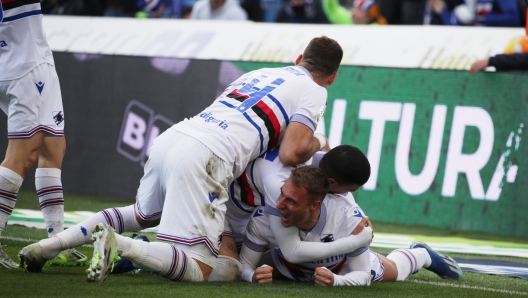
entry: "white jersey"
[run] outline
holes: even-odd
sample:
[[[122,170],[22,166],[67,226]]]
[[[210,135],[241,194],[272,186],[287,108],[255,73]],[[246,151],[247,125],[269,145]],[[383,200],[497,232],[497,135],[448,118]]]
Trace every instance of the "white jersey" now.
[[[39,0],[1,0],[0,11],[0,81],[14,80],[23,76],[42,63],[54,64],[52,53],[47,42],[42,23],[42,14]]]
[[[278,68],[265,68],[247,73],[227,87],[214,103],[198,115],[174,125],[172,128],[195,138],[207,146],[212,151],[226,162],[233,165],[233,178],[239,177],[251,160],[276,147],[280,142],[287,125],[292,121],[300,122],[315,130],[318,120],[324,113],[326,106],[327,92],[325,88],[316,84],[308,71],[301,66]]]
[[[287,261],[283,256],[270,228],[268,218],[264,213],[264,208],[260,207],[254,212],[248,225],[241,256],[242,263],[246,262],[248,258],[246,257],[247,249],[257,252],[264,252],[270,245],[270,251],[274,264],[281,274],[291,279],[299,281],[313,281],[313,276],[315,268],[320,267],[325,267],[333,272],[337,274],[346,262],[347,258],[356,257],[366,252],[369,253],[368,247],[363,247],[346,254],[337,255],[322,259],[304,263],[294,264]],[[318,222],[310,232],[306,233],[299,229],[299,236],[303,241],[316,242],[332,242],[340,238],[349,236],[364,216],[364,214],[360,207],[356,204],[351,194],[345,196],[341,195],[328,194],[323,202]]]

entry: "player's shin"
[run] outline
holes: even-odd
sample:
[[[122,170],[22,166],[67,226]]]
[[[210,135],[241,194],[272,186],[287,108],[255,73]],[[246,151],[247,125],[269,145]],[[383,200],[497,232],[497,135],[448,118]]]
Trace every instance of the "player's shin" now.
[[[172,245],[167,243],[153,242],[148,243],[140,240],[136,240],[118,235],[116,237],[119,255],[128,259],[134,263],[137,267],[148,270],[154,273],[158,273],[168,279],[175,281],[203,281],[203,275],[201,270],[196,261],[188,256],[183,251]]]
[[[43,250],[43,257],[49,259],[53,258],[64,249],[74,248],[84,244],[91,243],[91,227],[93,227],[99,223],[104,222],[113,227],[117,233],[138,231],[142,229],[137,222],[134,213],[134,205],[123,207],[106,209],[93,215],[80,223],[69,228],[59,233],[54,237],[41,240],[39,243]]]
[[[431,263],[431,259],[429,255],[425,249],[418,248],[416,249],[399,249],[395,250],[388,255],[387,258],[393,261],[396,265],[398,273],[396,281],[402,281],[406,279],[409,275],[417,272],[423,267],[428,267]]]
[[[7,222],[14,208],[17,201],[17,195],[20,187],[23,181],[22,177],[13,171],[7,168],[0,166],[0,236],[7,223]]]
[[[49,238],[50,237],[62,231],[63,231],[64,213],[64,206],[63,191],[61,179],[61,170],[54,168],[37,168],[35,174],[35,184],[40,206],[45,223]]]

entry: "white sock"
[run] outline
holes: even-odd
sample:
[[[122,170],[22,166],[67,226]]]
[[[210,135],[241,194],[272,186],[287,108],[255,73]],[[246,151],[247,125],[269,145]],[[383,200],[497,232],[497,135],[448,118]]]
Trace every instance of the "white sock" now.
[[[43,248],[43,257],[50,259],[54,258],[58,254],[65,249],[77,247],[81,245],[91,243],[91,228],[100,223],[104,223],[105,222],[112,226],[118,233],[138,231],[142,229],[136,219],[134,211],[134,205],[128,205],[130,206],[115,208],[110,208],[97,213],[82,222],[67,229],[53,237],[39,241],[39,245]]]
[[[201,270],[196,261],[188,256],[180,249],[168,243],[156,242],[145,242],[141,240],[136,240],[118,235],[116,235],[118,247],[118,251],[122,257],[127,258],[140,268],[148,270],[155,273],[159,273],[164,277],[174,281],[203,281],[203,275]]]
[[[402,281],[406,279],[409,275],[418,272],[422,268],[428,268],[431,264],[431,259],[426,249],[422,248],[416,248],[412,249],[398,249],[391,252],[387,257],[389,259],[395,262],[398,272],[397,281]]]
[[[63,226],[64,218],[64,206],[63,191],[61,179],[61,170],[56,168],[37,168],[35,174],[35,185],[40,205],[48,234],[49,238],[50,237],[64,230]]]
[[[13,171],[7,168],[0,166],[0,236],[7,223],[9,218],[15,206],[17,199],[17,195],[20,187],[23,181],[22,177]]]

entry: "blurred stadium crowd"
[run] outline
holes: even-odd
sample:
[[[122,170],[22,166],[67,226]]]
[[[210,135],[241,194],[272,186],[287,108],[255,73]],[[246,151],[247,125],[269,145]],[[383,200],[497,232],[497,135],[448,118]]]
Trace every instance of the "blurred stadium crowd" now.
[[[244,20],[259,22],[330,24],[367,24],[382,25],[386,24],[407,25],[443,25],[468,26],[524,27],[526,23],[526,13],[528,6],[528,0],[41,0],[42,9],[44,14],[152,18],[203,19]]]

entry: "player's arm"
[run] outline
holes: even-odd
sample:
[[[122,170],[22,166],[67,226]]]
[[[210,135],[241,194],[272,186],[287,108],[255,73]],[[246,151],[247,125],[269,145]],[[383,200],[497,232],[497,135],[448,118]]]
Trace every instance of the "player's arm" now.
[[[368,222],[367,216],[361,220],[360,224],[363,228],[358,228],[358,234],[353,234],[347,237],[341,238],[335,241],[326,243],[320,242],[302,242],[298,233],[298,228],[294,227],[286,228],[282,226],[280,218],[280,212],[275,215],[267,213],[269,221],[271,231],[277,242],[285,259],[292,263],[300,263],[312,261],[315,259],[321,259],[354,251],[362,247],[369,246],[372,239],[372,231],[371,227],[364,227]],[[265,208],[267,212],[269,208]]]
[[[272,272],[273,268],[269,266],[265,265],[257,268],[257,265],[261,258],[264,251],[266,247],[257,245],[251,242],[246,238],[242,247],[240,255],[240,259],[242,268],[242,279],[249,282],[264,284],[272,283]]]
[[[302,96],[299,106],[291,116],[290,122],[286,128],[280,144],[279,154],[279,158],[284,166],[293,166],[304,162],[311,158],[315,152],[326,146],[328,142],[324,136],[320,134],[314,135],[319,119],[323,116],[326,108],[327,90],[318,86],[306,90]]]
[[[371,272],[370,251],[366,248],[358,255],[354,256],[357,252],[351,254],[347,254],[347,261],[341,271],[342,272],[346,272],[346,274],[342,275],[335,274],[326,268],[322,267],[317,267],[314,275],[315,281],[315,285],[324,286],[369,286],[371,281]]]
[[[327,146],[326,138],[320,134],[314,135],[312,128],[300,122],[291,122],[287,127],[284,134],[279,151],[279,158],[283,165],[288,166],[296,165],[306,161],[312,157],[314,153]]]

